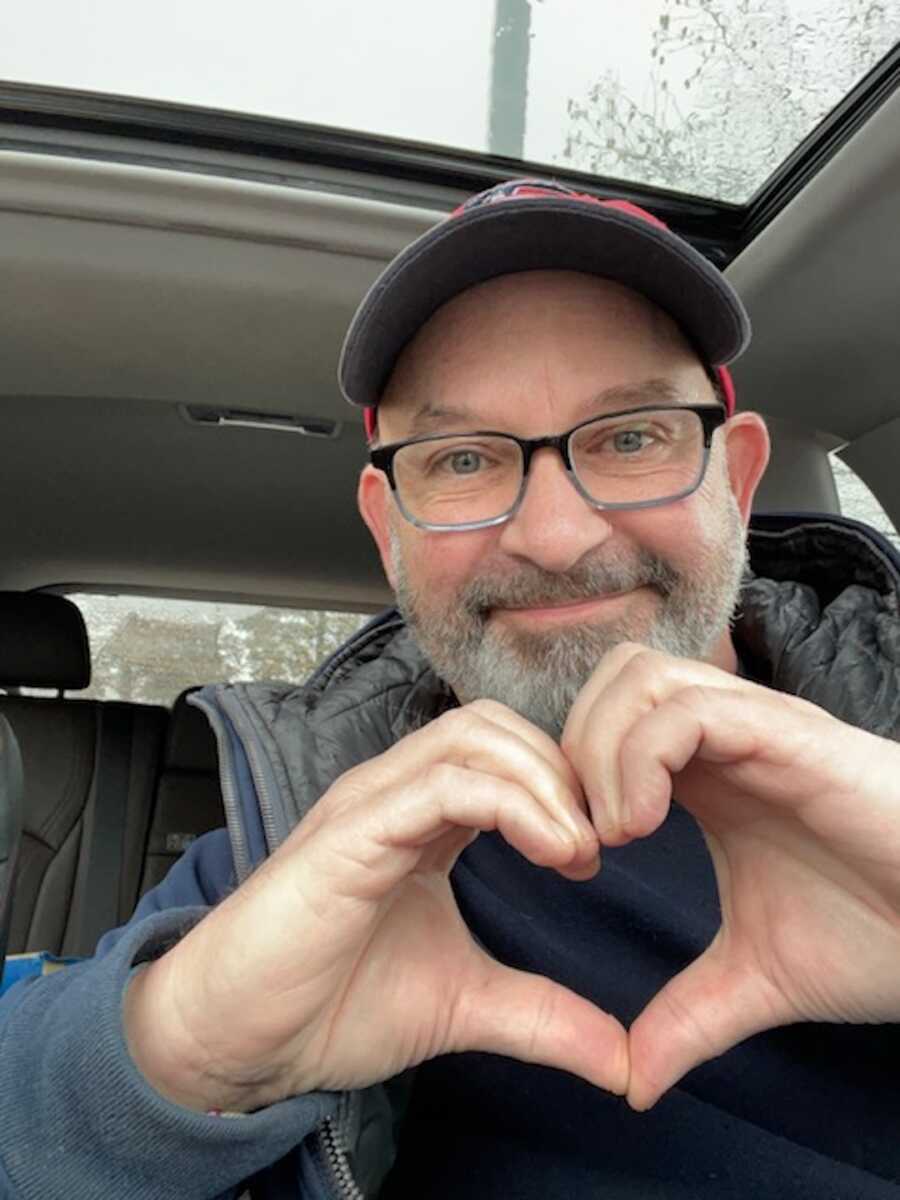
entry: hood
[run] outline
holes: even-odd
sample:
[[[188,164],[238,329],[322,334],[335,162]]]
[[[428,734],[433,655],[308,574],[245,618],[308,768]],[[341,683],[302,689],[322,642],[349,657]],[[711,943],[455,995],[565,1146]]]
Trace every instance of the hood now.
[[[769,516],[753,519],[749,537],[751,575],[743,590],[733,635],[747,673],[761,682],[819,704],[837,717],[880,735],[898,738],[900,727],[900,556],[887,540],[866,526],[839,517],[799,516]]]

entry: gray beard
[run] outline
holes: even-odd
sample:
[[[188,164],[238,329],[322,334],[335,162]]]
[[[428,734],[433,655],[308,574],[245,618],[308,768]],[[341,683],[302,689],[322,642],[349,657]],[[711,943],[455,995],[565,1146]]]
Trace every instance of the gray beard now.
[[[411,586],[394,528],[390,529],[398,607],[436,673],[449,684],[462,704],[479,697],[501,701],[558,740],[573,703],[605,654],[618,644],[629,640],[672,655],[700,660],[708,659],[729,626],[737,602],[746,565],[745,535],[736,504],[729,493],[725,535],[688,576],[644,549],[628,555],[601,550],[562,576],[525,564],[514,574],[484,574],[465,587],[450,604],[438,610]],[[491,609],[535,607],[573,602],[640,587],[651,587],[660,597],[656,616],[650,620],[636,613],[597,624],[570,625],[547,633],[532,633],[488,623]]]

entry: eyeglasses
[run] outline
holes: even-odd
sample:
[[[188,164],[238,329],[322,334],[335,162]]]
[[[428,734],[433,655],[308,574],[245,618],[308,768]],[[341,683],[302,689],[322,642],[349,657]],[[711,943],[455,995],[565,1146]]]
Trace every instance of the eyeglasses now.
[[[665,505],[686,497],[698,489],[706,471],[713,433],[726,421],[726,413],[720,404],[629,409],[586,420],[563,434],[528,439],[493,431],[423,436],[375,448],[370,453],[370,463],[386,475],[402,515],[414,525],[432,531],[465,531],[501,524],[514,515],[522,501],[533,456],[539,449],[555,448],[574,487],[590,505],[598,509],[629,510]]]

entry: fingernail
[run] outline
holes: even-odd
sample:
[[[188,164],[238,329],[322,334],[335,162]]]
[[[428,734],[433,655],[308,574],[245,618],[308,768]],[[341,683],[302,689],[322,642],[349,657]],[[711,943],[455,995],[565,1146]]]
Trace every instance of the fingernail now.
[[[597,831],[591,817],[579,810],[577,816],[573,819],[576,825],[578,840],[589,842],[596,842],[597,836]]]

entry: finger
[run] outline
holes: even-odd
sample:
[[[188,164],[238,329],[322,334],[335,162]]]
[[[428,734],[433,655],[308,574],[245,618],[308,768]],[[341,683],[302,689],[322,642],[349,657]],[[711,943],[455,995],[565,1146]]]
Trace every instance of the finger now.
[[[490,962],[481,986],[466,989],[457,1003],[450,1049],[456,1051],[478,1051],[502,1054],[523,1061],[565,1070],[618,1095],[625,1095],[628,1085],[628,1045],[626,1032],[617,1020],[578,995],[548,979]]]
[[[631,1027],[629,1034],[631,1070],[627,1099],[633,1110],[645,1111],[692,1068],[727,1051],[752,1034],[790,1022],[795,1016],[779,993],[751,966],[730,961],[721,934],[707,951],[657,993]]]
[[[561,770],[547,759],[545,745],[536,750],[533,736],[523,736],[523,729],[532,730],[526,721],[519,727],[505,715],[501,724],[495,717],[503,705],[490,705],[491,719],[485,718],[485,706],[479,702],[447,713],[394,746],[371,764],[372,778],[364,768],[357,773],[356,782],[365,777],[367,795],[382,787],[414,781],[438,762],[448,762],[497,776],[527,788],[554,818],[569,829],[575,839],[594,835],[581,808],[581,791],[569,765]]]
[[[383,836],[389,845],[419,847],[442,837],[449,827],[458,827],[483,832],[498,831],[506,841],[536,865],[549,866],[567,865],[572,861],[577,845],[568,822],[561,820],[536,798],[532,791],[517,782],[466,767],[444,762],[432,766],[423,778],[398,791],[390,804],[375,808],[372,819],[385,830]]]
[[[558,819],[564,811],[572,820],[578,848],[572,862],[562,873],[576,881],[593,877],[599,869],[599,845],[595,829],[587,814],[588,805],[578,776],[556,742],[547,734],[505,705],[489,700],[479,700],[468,706],[491,724],[506,730],[512,736],[521,738],[533,751],[542,757],[551,771],[563,781],[564,787],[552,794],[550,813]]]
[[[304,844],[305,903],[313,887],[331,900],[332,911],[341,898],[352,902],[378,900],[429,857],[448,870],[468,841],[454,836],[458,831],[497,831],[517,850],[536,865],[558,868],[570,866],[578,848],[568,825],[558,822],[526,787],[496,775],[440,761],[431,765],[412,781],[376,794],[368,802],[339,814]],[[291,869],[290,861],[284,860],[284,869]]]
[[[617,840],[621,842],[650,835],[662,824],[668,813],[672,795],[673,779],[695,756],[703,741],[704,729],[702,720],[689,704],[689,688],[637,719],[622,740],[619,755],[619,769],[621,797]],[[606,811],[606,796],[598,795],[595,800],[596,820],[613,825],[613,816]]]
[[[501,726],[525,740],[549,765],[561,775],[571,790],[582,801],[583,797],[580,781],[571,764],[561,750],[558,744],[550,735],[504,704],[491,700],[479,700],[471,703],[467,708],[476,712],[490,722]]]
[[[694,684],[678,688],[635,722],[621,744],[620,762],[624,830],[631,836],[643,836],[652,831],[664,816],[667,805],[663,798],[668,783],[694,759],[714,768],[728,767],[730,786],[744,797],[753,796],[763,803],[799,810],[811,795],[820,797],[844,781],[828,777],[828,757],[843,748],[840,739],[843,727],[825,714],[794,709],[780,694],[718,685]],[[686,787],[679,792],[683,804],[706,826],[735,819],[734,805],[722,804],[722,787],[711,790]]]
[[[561,741],[564,746],[568,739],[576,743],[581,741],[592,709],[595,702],[635,657],[652,653],[647,647],[637,643],[622,643],[603,655],[588,682],[582,689],[569,712]]]
[[[603,665],[577,701],[563,734],[562,747],[581,779],[593,822],[603,845],[619,845],[630,839],[625,827],[622,745],[638,721],[683,688],[700,685],[713,689],[740,686],[734,677],[716,668],[630,645],[614,650],[615,662]]]
[[[620,748],[623,739],[634,722],[653,707],[666,670],[671,669],[667,657],[635,644],[623,644],[604,657],[588,684],[576,700],[565,726],[561,744],[582,782],[592,820],[603,845],[618,845],[628,840],[623,831],[623,810]]]
[[[516,739],[529,752],[538,756],[546,766],[550,782],[563,785],[548,787],[535,794],[555,818],[562,819],[594,854],[598,848],[594,829],[587,815],[587,804],[580,781],[572,765],[551,737],[505,705],[489,700],[479,700],[468,706],[494,730],[503,731],[511,739]],[[537,778],[531,778],[530,783],[538,783]],[[509,748],[516,744],[510,740]]]

